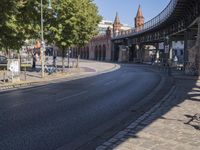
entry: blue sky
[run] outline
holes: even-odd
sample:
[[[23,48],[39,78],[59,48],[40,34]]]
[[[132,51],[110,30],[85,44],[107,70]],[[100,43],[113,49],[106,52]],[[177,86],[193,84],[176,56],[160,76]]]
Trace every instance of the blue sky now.
[[[149,20],[158,14],[166,7],[170,0],[94,0],[94,4],[95,2],[99,9],[99,14],[104,17],[104,19],[113,21],[115,16],[116,12],[118,12],[120,19],[121,23],[123,23],[133,26],[134,22],[134,18],[136,14],[139,5],[140,3],[143,13],[144,18],[145,16],[145,22]]]

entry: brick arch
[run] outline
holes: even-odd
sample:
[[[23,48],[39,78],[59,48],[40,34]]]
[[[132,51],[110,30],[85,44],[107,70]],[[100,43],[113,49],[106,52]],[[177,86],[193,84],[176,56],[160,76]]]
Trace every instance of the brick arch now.
[[[83,56],[83,50],[84,49],[80,48],[80,57],[82,60]]]
[[[75,57],[78,57],[78,48],[76,48],[75,51]]]
[[[103,59],[102,58],[102,47],[103,46],[99,45],[99,60]]]
[[[98,46],[96,44],[95,49],[95,60],[99,59],[98,58]]]
[[[106,58],[106,47],[104,43],[102,51],[102,59],[105,60]]]
[[[74,48],[71,48],[71,56],[73,59],[74,53]]]
[[[86,48],[84,46],[83,51],[83,59],[86,59]]]
[[[89,47],[87,45],[86,50],[86,59],[89,59]]]

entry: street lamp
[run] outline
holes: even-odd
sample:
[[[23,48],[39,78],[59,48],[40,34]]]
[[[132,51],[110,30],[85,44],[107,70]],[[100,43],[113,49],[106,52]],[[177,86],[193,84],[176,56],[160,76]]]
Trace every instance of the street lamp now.
[[[44,76],[44,54],[45,48],[44,33],[44,29],[43,31],[44,26],[43,11],[43,0],[41,0],[41,60],[42,72],[41,70],[42,74],[42,78],[44,78],[45,74]],[[51,4],[51,0],[49,0],[49,2],[48,9],[52,9]]]

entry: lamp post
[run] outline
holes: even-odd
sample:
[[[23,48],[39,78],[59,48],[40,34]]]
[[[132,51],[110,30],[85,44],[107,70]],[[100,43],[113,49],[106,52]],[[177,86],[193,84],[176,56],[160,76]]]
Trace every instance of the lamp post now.
[[[42,72],[41,70],[42,74],[42,78],[44,78],[45,74],[44,76],[44,54],[45,48],[44,33],[44,29],[43,31],[44,26],[43,11],[43,0],[41,0],[41,62]],[[51,0],[49,0],[49,2],[48,9],[52,9],[51,4]]]

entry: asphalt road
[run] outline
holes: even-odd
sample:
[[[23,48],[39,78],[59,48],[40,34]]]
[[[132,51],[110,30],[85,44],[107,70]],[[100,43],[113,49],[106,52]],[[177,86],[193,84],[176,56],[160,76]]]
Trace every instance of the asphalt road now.
[[[55,83],[38,87],[0,93],[0,150],[44,150],[67,149],[71,150],[87,141],[87,137],[96,136],[96,134],[104,131],[104,124],[108,122],[112,123],[112,119],[119,115],[131,106],[137,105],[138,102],[152,91],[157,86],[161,79],[158,74],[139,68],[131,66],[123,66],[118,70],[113,72],[91,77],[60,83]],[[97,128],[102,129],[95,132],[91,132]]]

